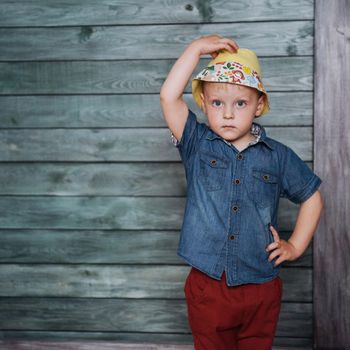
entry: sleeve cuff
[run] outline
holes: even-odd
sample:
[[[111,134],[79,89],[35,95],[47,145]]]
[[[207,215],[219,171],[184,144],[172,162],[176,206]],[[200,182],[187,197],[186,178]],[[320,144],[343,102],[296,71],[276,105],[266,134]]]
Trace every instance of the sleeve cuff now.
[[[314,175],[310,180],[305,186],[303,189],[293,194],[290,198],[290,200],[297,204],[301,203],[305,201],[314,194],[319,187],[322,182],[322,181],[315,173]]]

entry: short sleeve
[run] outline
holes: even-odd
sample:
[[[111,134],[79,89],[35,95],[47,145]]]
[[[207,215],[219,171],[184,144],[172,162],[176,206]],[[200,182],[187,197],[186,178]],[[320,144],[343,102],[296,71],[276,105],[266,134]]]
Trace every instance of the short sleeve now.
[[[170,130],[171,136],[171,140],[174,146],[178,148],[181,157],[184,162],[189,158],[196,148],[201,134],[203,133],[203,129],[204,125],[203,123],[199,123],[195,114],[189,109],[188,115],[182,135],[180,140],[177,140]]]
[[[305,201],[317,190],[320,185],[322,181],[305,163],[291,148],[287,147],[285,155],[283,170],[282,182],[281,197],[286,197],[293,202],[298,204]]]

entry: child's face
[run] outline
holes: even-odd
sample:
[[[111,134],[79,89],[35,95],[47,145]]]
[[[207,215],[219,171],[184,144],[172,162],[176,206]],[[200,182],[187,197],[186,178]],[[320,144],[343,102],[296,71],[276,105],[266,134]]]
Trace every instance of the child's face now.
[[[254,136],[250,133],[250,129],[255,116],[259,116],[262,112],[264,107],[264,96],[259,97],[258,90],[245,86],[229,83],[207,82],[203,82],[203,92],[201,95],[203,110],[207,116],[209,125],[212,130],[227,141],[233,143],[237,146],[244,146],[248,142],[254,139]]]

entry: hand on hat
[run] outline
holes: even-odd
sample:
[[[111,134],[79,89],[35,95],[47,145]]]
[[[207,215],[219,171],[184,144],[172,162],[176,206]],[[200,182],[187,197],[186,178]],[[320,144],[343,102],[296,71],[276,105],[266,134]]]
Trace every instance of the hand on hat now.
[[[272,234],[274,238],[274,242],[268,245],[266,249],[266,251],[273,251],[269,256],[268,260],[271,261],[277,256],[280,258],[276,259],[274,266],[275,265],[276,266],[282,263],[282,262],[286,260],[291,260],[289,261],[295,260],[298,256],[296,249],[291,243],[282,239],[280,239],[279,235],[276,229],[271,225],[270,226],[270,227]]]
[[[198,50],[200,55],[210,54],[214,58],[217,56],[220,50],[225,49],[231,52],[236,52],[239,47],[235,41],[231,39],[222,37],[218,35],[210,35],[208,36],[204,36],[192,42],[192,45],[196,46]]]

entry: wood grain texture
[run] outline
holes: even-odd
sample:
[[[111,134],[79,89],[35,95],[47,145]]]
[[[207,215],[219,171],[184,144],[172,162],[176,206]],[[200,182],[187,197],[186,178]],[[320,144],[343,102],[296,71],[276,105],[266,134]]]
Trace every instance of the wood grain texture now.
[[[110,342],[56,342],[34,341],[29,342],[23,341],[0,341],[0,345],[3,350],[13,350],[14,348],[17,350],[47,350],[48,348],[51,350],[97,350],[95,349],[104,350],[194,350],[193,345],[168,345],[146,344],[130,344]],[[310,350],[313,348],[307,347],[273,346],[271,350]]]
[[[208,1],[168,0],[151,0],[146,3],[142,0],[115,1],[107,0],[101,0],[97,2],[92,0],[72,0],[68,2],[61,0],[55,0],[55,6],[44,0],[33,0],[29,2],[25,0],[21,0],[14,2],[10,0],[2,0],[0,6],[0,24],[7,27],[16,26],[51,26],[84,25],[99,25],[104,24],[113,25],[177,23],[229,22],[278,20],[313,19],[313,0],[297,0],[287,3],[276,0],[247,0],[243,2],[237,0],[228,2],[223,0]]]
[[[178,149],[172,144],[169,128],[124,128],[68,129],[58,128],[60,129],[0,129],[0,161],[9,161],[13,162],[24,161],[74,161],[79,162],[144,161],[181,161]],[[286,144],[298,153],[303,160],[308,161],[312,160],[312,127],[266,127],[266,134],[271,137]]]
[[[315,343],[317,349],[348,349],[350,345],[350,321],[349,317],[350,303],[349,285],[350,281],[349,259],[350,241],[350,216],[350,185],[349,181],[350,167],[350,122],[348,117],[350,108],[349,92],[350,86],[350,2],[343,0],[332,2],[322,0],[316,2],[316,11],[315,96],[315,168],[323,180],[322,192],[325,199],[325,208],[314,242],[315,275],[314,279],[315,319]]]
[[[200,26],[191,24],[175,25],[124,26],[95,27],[90,26],[55,28],[16,28],[6,29],[0,28],[0,60],[12,61],[33,60],[37,61],[44,60],[103,60],[128,60],[140,57],[140,47],[142,47],[142,59],[170,59],[178,57],[189,42],[201,36],[219,33],[226,38],[236,32],[235,41],[242,47],[248,47],[254,49],[259,56],[283,56],[312,55],[313,46],[313,21],[289,21],[287,22],[272,22],[209,24]]]
[[[42,195],[69,196],[146,196],[154,197],[167,196],[186,197],[186,180],[184,166],[179,162],[136,162],[98,163],[40,162],[32,164],[17,162],[5,163],[1,164],[0,179],[0,195],[22,195],[29,196]],[[312,168],[312,162],[306,162],[307,167]]]
[[[5,264],[0,271],[0,297],[53,297],[106,298],[120,298],[139,299],[143,298],[184,299],[183,287],[187,276],[190,270],[190,266],[104,266],[87,264],[83,265],[29,264],[24,265],[12,264]],[[290,302],[311,302],[312,287],[311,282],[312,272],[311,268],[288,268],[281,271],[280,275],[283,281],[283,301]]]
[[[3,331],[16,329],[21,330],[71,331],[128,332],[189,333],[190,331],[187,321],[187,309],[185,300],[168,299],[129,299],[105,298],[101,299],[91,298],[32,298],[18,297],[14,298],[2,297],[0,301],[0,327]],[[296,337],[312,337],[312,303],[282,303],[280,318],[276,331],[277,336]]]
[[[0,118],[1,122],[0,128],[84,128],[101,127],[105,128],[122,127],[167,127],[166,123],[162,115],[158,94],[116,95],[53,95],[21,96],[0,96]],[[264,126],[312,126],[313,100],[313,93],[308,91],[300,92],[292,91],[288,92],[269,92],[271,110],[268,114],[254,120]],[[190,109],[195,112],[200,122],[207,122],[207,118],[199,109],[193,99],[191,94],[187,93],[183,96]]]
[[[113,229],[136,230],[177,230],[181,229],[186,199],[182,197],[114,197],[79,196],[75,197],[43,196],[0,196],[0,206],[2,210],[0,218],[0,227],[10,229],[22,229],[26,228],[39,229]],[[279,230],[285,231],[294,229],[298,206],[284,198],[280,198],[278,217]]]
[[[13,350],[14,345],[21,345],[29,347],[37,342],[41,342],[44,344],[56,343],[65,345],[68,341],[76,344],[80,341],[85,344],[94,344],[99,343],[102,347],[105,343],[106,346],[113,345],[117,342],[125,345],[134,344],[148,346],[154,345],[163,346],[166,344],[174,344],[187,346],[193,342],[192,335],[184,333],[154,333],[150,332],[146,333],[108,332],[69,332],[65,331],[55,332],[48,331],[44,332],[40,331],[0,331],[0,345],[12,346],[9,350]],[[309,338],[296,337],[298,338],[276,336],[274,340],[274,346],[279,347],[275,350],[297,350],[308,350],[312,350],[312,344]],[[25,348],[25,350],[33,350],[30,348]],[[39,348],[38,350],[43,350]]]
[[[132,264],[141,266],[149,264],[168,265],[184,265],[185,263],[176,253],[180,232],[169,230],[164,231],[160,230],[151,231],[143,230],[73,230],[17,229],[6,230],[2,229],[0,233],[1,238],[0,253],[0,262],[10,264],[16,263],[27,264],[106,264],[124,264]],[[282,265],[292,267],[312,267],[312,243],[300,258],[294,261],[285,261]],[[279,231],[280,236],[286,240],[290,237],[291,231]],[[3,264],[4,269],[8,268]]]
[[[54,5],[44,0],[18,1],[3,0],[0,4],[0,330],[0,349],[67,349],[140,348],[157,350],[171,348],[171,344],[191,344],[192,339],[187,320],[183,286],[189,267],[176,253],[185,204],[186,190],[185,174],[177,149],[173,146],[159,105],[159,90],[175,60],[190,41],[201,35],[216,33],[234,38],[241,46],[253,48],[261,58],[263,79],[271,100],[271,113],[256,121],[267,127],[268,135],[290,145],[311,168],[313,159],[313,1],[248,0],[244,1],[122,0],[56,0]],[[284,263],[281,275],[284,283],[282,311],[273,349],[312,349],[312,278],[313,274],[312,249],[311,244],[299,260]],[[288,239],[293,229],[298,206],[282,198],[278,216],[281,238]],[[188,83],[184,99],[202,122],[207,120],[193,102]],[[208,56],[201,59],[194,75],[210,60]]]
[[[66,61],[49,62],[45,61],[21,62],[0,62],[0,94],[23,94],[27,95],[44,94],[105,94],[116,93],[120,94],[159,93],[161,87],[175,60],[128,60],[124,61]],[[261,58],[260,62],[264,75],[263,80],[267,91],[313,91],[313,64],[312,57],[295,56],[297,57],[271,57]],[[202,58],[193,74],[197,74],[210,60]],[[191,92],[189,83],[185,92]]]

